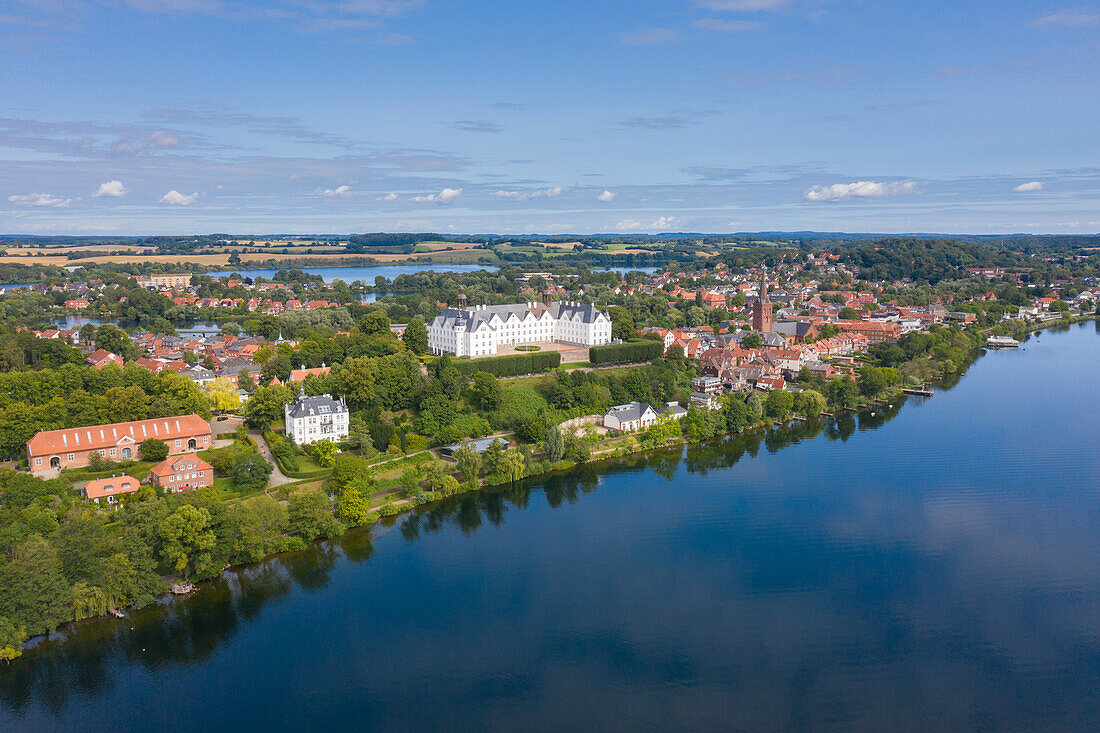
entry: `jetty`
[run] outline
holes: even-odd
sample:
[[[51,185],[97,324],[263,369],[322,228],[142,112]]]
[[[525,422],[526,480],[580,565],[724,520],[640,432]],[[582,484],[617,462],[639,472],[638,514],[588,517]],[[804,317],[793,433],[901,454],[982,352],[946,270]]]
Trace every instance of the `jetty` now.
[[[901,391],[905,394],[929,397],[934,395],[934,391],[930,386],[924,384],[912,387],[903,387]]]
[[[992,336],[987,339],[986,346],[991,349],[1014,348],[1018,348],[1020,344],[1017,340],[1007,336]]]

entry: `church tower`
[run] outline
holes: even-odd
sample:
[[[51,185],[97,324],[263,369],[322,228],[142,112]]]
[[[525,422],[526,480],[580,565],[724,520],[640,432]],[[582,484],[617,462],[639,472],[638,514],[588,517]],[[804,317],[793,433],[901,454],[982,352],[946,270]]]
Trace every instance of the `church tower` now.
[[[772,330],[773,310],[773,306],[768,297],[767,290],[767,281],[768,277],[766,269],[761,277],[759,297],[753,307],[752,316],[752,324],[753,330],[759,333],[770,333]]]
[[[461,289],[457,297],[457,308],[460,310],[466,310],[467,304],[467,298],[464,289]]]

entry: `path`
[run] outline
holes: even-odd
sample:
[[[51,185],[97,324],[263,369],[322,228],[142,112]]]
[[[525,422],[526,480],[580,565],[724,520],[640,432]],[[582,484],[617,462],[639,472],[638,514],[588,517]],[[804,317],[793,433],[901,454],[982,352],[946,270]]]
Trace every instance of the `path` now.
[[[249,431],[249,436],[256,442],[260,455],[266,459],[273,467],[273,471],[269,478],[268,488],[286,484],[295,480],[283,474],[277,462],[273,457],[269,446],[260,431],[254,429]]]

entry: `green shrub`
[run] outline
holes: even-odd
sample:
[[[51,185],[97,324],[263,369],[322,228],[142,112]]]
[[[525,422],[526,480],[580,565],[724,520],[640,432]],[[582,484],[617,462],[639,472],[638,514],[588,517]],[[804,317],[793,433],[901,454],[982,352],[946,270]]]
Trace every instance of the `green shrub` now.
[[[613,363],[629,363],[650,361],[661,356],[664,351],[663,341],[645,340],[602,346],[594,346],[590,348],[590,362],[594,365]]]
[[[480,370],[497,376],[515,376],[540,373],[559,367],[561,360],[560,352],[540,352],[474,359],[455,359],[450,363],[464,376],[471,376]]]

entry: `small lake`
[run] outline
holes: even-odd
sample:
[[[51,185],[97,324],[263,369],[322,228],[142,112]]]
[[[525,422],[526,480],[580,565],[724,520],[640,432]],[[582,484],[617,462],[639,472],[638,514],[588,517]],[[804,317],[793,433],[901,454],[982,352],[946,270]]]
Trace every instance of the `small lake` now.
[[[859,415],[585,467],[504,490],[457,498],[396,521],[229,573],[187,598],[168,600],[123,620],[99,619],[77,625],[0,670],[0,730],[548,730],[1094,731],[1100,729],[1100,330],[1091,323],[1039,335],[1017,350],[984,354],[952,387]]]

